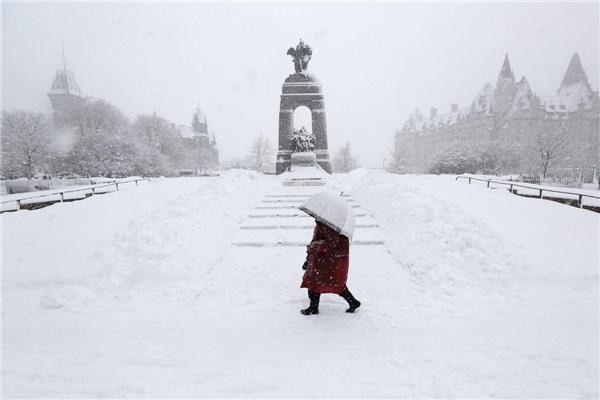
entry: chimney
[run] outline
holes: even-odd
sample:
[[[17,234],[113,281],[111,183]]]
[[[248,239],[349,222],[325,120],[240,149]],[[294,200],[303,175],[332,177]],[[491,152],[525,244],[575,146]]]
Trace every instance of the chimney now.
[[[456,112],[458,109],[458,105],[457,103],[453,103],[452,105],[451,103],[451,112]]]
[[[430,118],[432,119],[436,117],[437,115],[437,109],[432,107],[430,113]]]

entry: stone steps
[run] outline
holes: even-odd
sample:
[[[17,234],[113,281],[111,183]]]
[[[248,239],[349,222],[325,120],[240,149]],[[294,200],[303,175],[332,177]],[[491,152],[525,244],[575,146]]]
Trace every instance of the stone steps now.
[[[267,199],[263,200],[262,203],[296,203],[300,204],[309,198],[311,197],[309,196],[301,197],[297,196],[292,198],[284,197],[274,197]],[[354,203],[357,201],[353,198],[347,197],[343,197],[346,202],[350,203]]]
[[[289,209],[256,209],[249,213],[249,218],[279,218],[277,217],[286,218],[312,218],[312,217],[300,210],[291,208]],[[372,216],[367,212],[359,208],[354,210],[355,217]]]
[[[265,196],[262,202],[258,205],[248,214],[248,218],[240,223],[240,229],[232,241],[232,245],[237,246],[265,247],[282,246],[305,246],[310,243],[315,225],[314,219],[309,215],[297,209],[303,202],[315,194],[325,189],[312,186],[300,186],[298,187],[284,187],[274,193]],[[382,245],[385,241],[384,233],[379,229],[379,223],[368,212],[361,208],[356,199],[347,194],[341,193],[343,198],[349,203],[355,213],[355,231],[351,246]]]
[[[295,180],[290,180],[288,181],[283,181],[283,186],[323,186],[327,183],[326,182],[321,180],[310,180],[312,181],[303,180],[293,181]]]
[[[272,210],[298,209],[298,207],[303,203],[281,204],[274,203],[268,204],[269,203],[265,204],[263,202],[263,204],[255,207],[256,210],[263,210],[267,209]],[[354,209],[356,209],[360,207],[360,205],[356,204],[350,204],[350,206]]]
[[[314,229],[315,225],[314,219],[310,218],[289,218],[273,217],[271,218],[248,218],[240,224],[240,229]],[[378,221],[371,217],[356,217],[356,228],[378,227],[379,225]]]
[[[297,242],[280,242],[276,243],[266,242],[233,242],[232,245],[239,247],[265,247],[288,246],[293,246],[306,247],[310,243],[310,239],[309,241]],[[354,240],[350,242],[350,246],[376,246],[383,245],[385,242],[382,240],[372,241],[368,241]]]
[[[306,246],[312,241],[312,231],[307,229],[265,229],[257,232],[257,230],[241,229],[233,239],[232,244],[238,246],[263,246],[291,245]],[[352,245],[375,244],[383,244],[385,238],[383,232],[379,229],[375,227],[373,228],[359,228],[355,230],[353,240],[349,243]]]

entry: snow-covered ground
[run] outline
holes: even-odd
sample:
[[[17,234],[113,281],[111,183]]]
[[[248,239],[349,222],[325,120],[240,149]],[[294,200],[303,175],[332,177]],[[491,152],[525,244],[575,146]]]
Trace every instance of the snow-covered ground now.
[[[557,186],[541,185],[518,182],[514,182],[492,176],[464,174],[460,176],[460,180],[468,181],[469,177],[480,179],[490,180],[489,188],[500,188],[504,189],[511,188],[520,195],[533,196],[539,196],[542,189],[542,197],[549,197],[579,201],[579,195],[583,195],[582,201],[584,206],[596,207],[600,207],[600,191],[597,184],[588,183],[584,184],[584,188],[572,188]],[[477,185],[484,185],[487,187],[488,183],[484,181],[472,179],[472,184]],[[502,183],[495,182],[506,181]]]
[[[102,194],[117,191],[116,183],[118,183],[120,189],[127,187],[146,184],[149,178],[131,177],[120,179],[111,179],[100,177],[96,178],[91,178],[95,184],[85,185],[76,185],[57,187],[46,190],[38,190],[31,192],[18,193],[10,195],[6,193],[5,181],[2,181],[2,195],[0,201],[0,211],[9,211],[18,210],[16,200],[20,200],[22,205],[44,202],[60,201],[60,193],[64,193],[62,198],[66,200],[79,199],[84,199],[93,193]]]
[[[359,171],[333,177],[323,189],[349,192],[366,212],[363,221],[382,230],[386,245],[352,246],[348,287],[364,305],[354,314],[346,314],[344,301],[335,295],[322,295],[320,315],[305,317],[298,312],[308,304],[305,290],[299,288],[305,251],[302,246],[240,247],[231,245],[237,235],[246,233],[246,218],[266,194],[283,190],[279,179],[236,169],[216,178],[164,179],[80,202],[58,204],[39,210],[2,214],[3,321],[2,326],[2,386],[4,398],[390,398],[507,398],[599,398],[599,314],[598,285],[600,217],[595,213],[553,202],[511,195],[505,190],[456,182],[452,176],[393,176],[380,171]],[[296,229],[294,234],[312,235],[311,229]]]

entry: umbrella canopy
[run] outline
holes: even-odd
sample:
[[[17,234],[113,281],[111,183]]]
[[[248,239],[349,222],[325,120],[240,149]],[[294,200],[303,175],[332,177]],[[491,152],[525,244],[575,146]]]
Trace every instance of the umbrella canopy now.
[[[339,233],[352,239],[355,226],[355,216],[351,206],[341,197],[329,192],[320,192],[311,197],[298,208],[310,215],[320,222],[325,224]]]

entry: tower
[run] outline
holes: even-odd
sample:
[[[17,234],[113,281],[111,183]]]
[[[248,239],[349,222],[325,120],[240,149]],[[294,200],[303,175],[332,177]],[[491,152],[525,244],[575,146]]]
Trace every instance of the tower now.
[[[202,111],[199,104],[193,114],[192,121],[192,128],[197,136],[202,135],[208,135],[208,128],[206,115]]]
[[[510,109],[517,90],[515,82],[514,73],[511,68],[508,56],[506,53],[502,68],[499,74],[494,94],[493,108],[496,115],[501,116],[507,113]]]
[[[78,85],[75,80],[73,72],[68,70],[63,46],[61,65],[57,68],[55,77],[50,90],[47,94],[52,105],[54,124],[58,128],[69,125],[69,115],[71,111],[82,106],[86,102]]]

